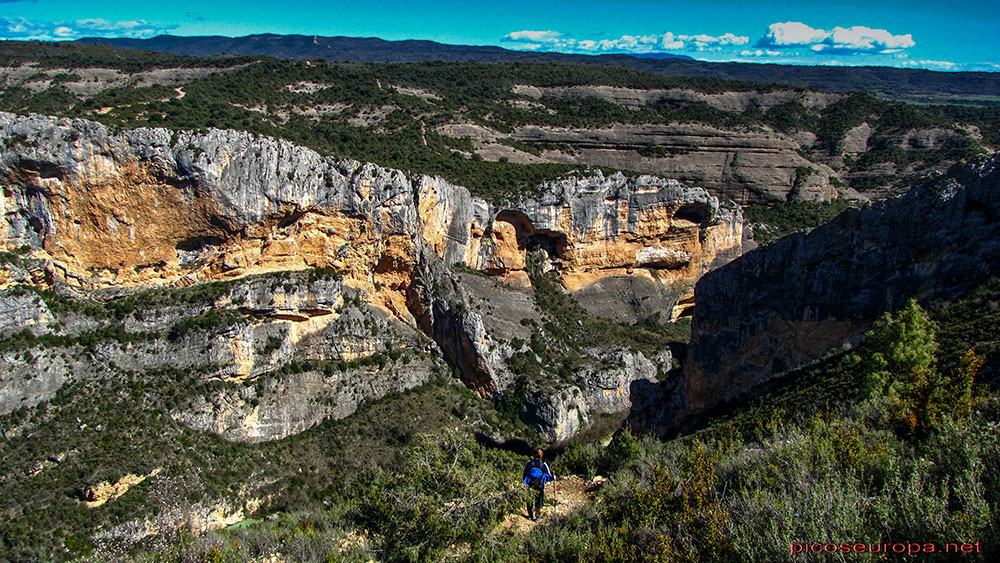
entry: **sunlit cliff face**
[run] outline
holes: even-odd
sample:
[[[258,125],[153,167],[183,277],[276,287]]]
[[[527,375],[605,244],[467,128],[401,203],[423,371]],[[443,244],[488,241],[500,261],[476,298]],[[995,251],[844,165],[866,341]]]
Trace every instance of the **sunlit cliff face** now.
[[[410,179],[397,172],[352,162],[338,163],[289,143],[230,131],[176,135],[160,129],[113,133],[91,122],[5,115],[8,133],[37,139],[28,145],[11,142],[4,153],[2,210],[6,220],[6,247],[28,244],[51,261],[51,278],[82,286],[188,284],[281,270],[328,268],[343,274],[345,286],[358,288],[362,297],[411,325],[415,322],[406,298],[419,273],[423,247],[450,265],[458,261],[517,287],[529,286],[528,253],[542,249],[567,289],[576,292],[608,276],[638,276],[667,285],[695,280],[723,254],[738,253],[743,226],[738,212],[724,211],[702,190],[682,187],[676,182],[646,177],[636,181],[617,176],[556,181],[539,199],[502,209],[470,196],[466,190],[435,178]]]

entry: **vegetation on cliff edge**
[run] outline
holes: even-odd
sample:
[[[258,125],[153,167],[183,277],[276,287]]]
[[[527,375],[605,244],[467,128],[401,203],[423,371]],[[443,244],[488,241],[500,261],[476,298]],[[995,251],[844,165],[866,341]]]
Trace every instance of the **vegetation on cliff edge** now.
[[[803,156],[820,163],[841,156],[846,132],[866,122],[872,128],[868,151],[847,158],[846,181],[859,189],[907,184],[911,175],[1000,145],[997,108],[917,106],[887,100],[865,93],[849,94],[825,108],[808,106],[796,98],[766,109],[753,102],[742,110],[718,108],[702,99],[664,98],[629,107],[594,95],[564,96],[558,90],[544,91],[540,97],[518,93],[518,84],[549,88],[586,85],[665,91],[680,89],[707,95],[725,92],[789,92],[793,97],[803,89],[700,77],[668,77],[615,66],[547,63],[390,63],[376,64],[288,61],[259,57],[185,57],[85,45],[40,46],[36,50],[11,42],[0,49],[0,62],[12,67],[37,60],[40,72],[6,86],[0,94],[0,110],[84,117],[117,127],[159,126],[177,129],[229,128],[285,138],[325,154],[373,162],[418,173],[439,175],[493,201],[518,199],[543,181],[580,167],[561,157],[530,164],[512,162],[508,157],[484,159],[481,144],[506,145],[536,158],[549,149],[574,157],[576,148],[511,135],[521,126],[605,128],[615,124],[699,124],[730,131],[771,129],[790,134],[805,132],[816,136],[816,146],[803,146]],[[164,68],[203,68],[181,85],[147,74],[140,84],[90,86],[80,74],[88,69],[113,68],[127,74]],[[932,147],[905,140],[907,130],[932,127],[951,132],[948,138]],[[641,145],[633,148],[646,158],[683,154],[689,147]],[[488,133],[484,139],[447,129],[456,124],[477,126]],[[983,140],[968,129],[977,126]]]

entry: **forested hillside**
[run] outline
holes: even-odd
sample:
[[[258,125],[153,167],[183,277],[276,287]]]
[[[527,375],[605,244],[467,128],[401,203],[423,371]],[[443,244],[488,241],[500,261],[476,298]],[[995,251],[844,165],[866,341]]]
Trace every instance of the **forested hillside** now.
[[[419,62],[434,61],[504,63],[521,62],[544,63],[583,63],[625,67],[666,76],[694,76],[790,85],[837,92],[864,91],[901,101],[956,103],[973,103],[997,105],[998,78],[992,73],[959,73],[871,66],[851,67],[708,62],[677,54],[661,53],[654,57],[619,54],[595,55],[576,55],[553,52],[514,51],[490,46],[449,45],[430,41],[388,41],[370,38],[262,34],[242,37],[187,37],[164,35],[147,39],[125,39],[85,38],[78,42],[187,55],[207,56],[225,53],[295,59],[319,59],[354,62]]]
[[[888,101],[866,93],[824,94],[806,89],[712,78],[669,77],[613,66],[542,63],[489,64],[461,63],[368,64],[276,60],[257,57],[195,58],[86,45],[34,45],[6,42],[0,50],[3,80],[0,110],[85,117],[120,127],[159,126],[179,129],[230,128],[283,137],[321,152],[444,177],[490,199],[518,197],[524,190],[576,168],[594,166],[636,173],[668,174],[745,203],[781,200],[819,200],[863,194],[878,198],[905,188],[914,178],[1000,144],[998,108],[963,106],[918,106]]]

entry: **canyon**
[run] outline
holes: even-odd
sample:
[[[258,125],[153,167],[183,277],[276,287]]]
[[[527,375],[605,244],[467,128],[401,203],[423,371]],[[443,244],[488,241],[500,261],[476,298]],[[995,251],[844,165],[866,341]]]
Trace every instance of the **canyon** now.
[[[593,315],[634,323],[657,313],[669,319],[699,276],[740,254],[743,242],[742,214],[701,189],[657,177],[592,174],[549,181],[536,196],[502,208],[442,179],[325,157],[286,141],[223,129],[200,133],[159,129],[114,130],[86,120],[0,114],[2,214],[6,232],[4,248],[23,257],[5,264],[2,280],[4,334],[26,334],[29,343],[57,337],[67,341],[106,329],[99,315],[59,309],[51,297],[107,304],[151,291],[166,295],[220,282],[223,288],[198,303],[170,304],[120,312],[122,333],[95,346],[100,362],[74,345],[36,346],[8,352],[2,404],[5,411],[47,400],[73,379],[170,368],[197,374],[196,380],[224,382],[222,390],[192,400],[171,415],[189,426],[239,440],[275,439],[303,430],[325,418],[348,416],[360,401],[420,385],[454,365],[465,385],[484,397],[502,401],[517,379],[507,360],[527,349],[531,323],[541,321],[531,278],[550,274]],[[548,440],[568,439],[599,414],[626,411],[632,381],[650,379],[672,368],[669,349],[650,356],[611,344],[590,352],[572,379],[534,382],[517,409]]]
[[[691,340],[682,378],[658,387],[648,386],[640,408],[633,413],[635,425],[664,435],[705,414],[722,412],[758,394],[767,385],[802,367],[857,346],[884,313],[899,311],[912,299],[929,308],[952,303],[1000,272],[1000,224],[998,155],[953,167],[948,173],[929,178],[904,195],[848,212],[809,232],[798,232],[756,249],[702,277],[696,286]]]

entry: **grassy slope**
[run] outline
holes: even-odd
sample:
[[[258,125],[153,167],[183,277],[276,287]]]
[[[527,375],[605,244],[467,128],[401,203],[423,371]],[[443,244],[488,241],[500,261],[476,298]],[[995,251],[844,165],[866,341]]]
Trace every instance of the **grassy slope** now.
[[[314,509],[348,485],[370,477],[372,466],[391,473],[406,465],[401,453],[424,433],[459,428],[462,440],[481,430],[492,435],[530,435],[524,427],[500,417],[488,401],[483,401],[449,377],[442,361],[439,380],[414,390],[360,406],[354,416],[338,421],[328,420],[305,432],[279,441],[256,445],[229,443],[209,433],[195,432],[175,422],[168,413],[203,395],[239,384],[208,381],[205,374],[186,370],[126,371],[94,359],[96,372],[92,377],[62,386],[53,399],[0,416],[0,485],[6,493],[0,498],[0,560],[8,555],[17,560],[52,560],[93,550],[96,531],[120,529],[130,521],[148,519],[227,502],[238,508],[246,499],[262,499],[262,512]],[[231,309],[213,309],[213,303],[228,293],[235,282],[219,282],[183,288],[163,288],[135,292],[104,301],[75,299],[50,290],[36,292],[60,321],[52,325],[58,333],[36,336],[28,330],[0,337],[0,352],[32,364],[40,354],[99,358],[102,345],[128,345],[141,340],[170,338],[185,331],[216,333],[246,319]],[[78,500],[83,489],[101,482],[113,483],[128,474],[145,475],[157,469],[161,472],[107,505],[88,510]],[[159,308],[187,315],[160,332],[133,333],[122,330],[123,320],[137,314],[156,315]],[[381,362],[407,362],[416,350],[391,350],[354,363],[326,362],[312,367],[334,371]],[[271,284],[300,283],[337,275],[325,270],[265,275]],[[283,374],[308,368],[315,363],[289,362],[271,375],[280,380]],[[0,260],[16,265],[26,261],[21,249],[0,254]],[[97,330],[70,331],[69,326],[104,325]],[[7,292],[33,293],[33,288],[15,287]],[[172,523],[154,525],[164,533],[172,531]]]
[[[921,550],[943,550],[951,542],[979,543],[967,560],[985,561],[1000,544],[996,515],[1000,505],[1000,395],[981,386],[970,402],[974,407],[968,420],[944,418],[929,435],[908,433],[905,420],[894,417],[895,401],[879,394],[867,399],[863,393],[864,370],[850,354],[839,354],[788,375],[768,393],[708,423],[697,432],[664,442],[621,435],[607,451],[591,445],[569,449],[562,460],[571,471],[609,474],[602,501],[582,514],[559,518],[525,538],[513,538],[500,557],[478,555],[474,560],[526,560],[520,554],[537,554],[537,560],[634,561],[807,561],[811,557],[790,554],[793,542],[853,543],[918,542]],[[994,280],[958,303],[937,311],[941,372],[953,369],[947,360],[957,350],[973,349],[995,364],[997,335],[986,327],[1000,297]],[[952,561],[955,555],[920,553],[921,560]],[[852,560],[883,560],[884,555],[850,554]],[[905,560],[903,556],[891,554],[889,560]]]

